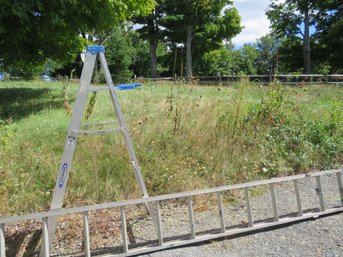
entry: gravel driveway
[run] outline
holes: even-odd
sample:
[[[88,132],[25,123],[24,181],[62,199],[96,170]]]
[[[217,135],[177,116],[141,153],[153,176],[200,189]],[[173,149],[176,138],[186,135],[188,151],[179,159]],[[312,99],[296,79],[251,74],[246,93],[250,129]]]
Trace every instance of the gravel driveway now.
[[[343,256],[343,214],[341,214],[323,217],[269,230],[233,238],[225,238],[220,240],[204,243],[194,246],[179,248],[143,255],[144,256],[158,257],[162,256],[171,257],[184,257],[193,256],[206,257],[211,256],[244,257],[248,256],[255,257],[271,256],[290,257],[336,257]],[[277,186],[278,205],[281,215],[292,211],[296,211],[296,201],[292,184],[288,183]],[[258,196],[252,197],[252,202],[254,219],[262,219],[266,217],[272,217],[272,208],[270,204],[271,200],[270,193],[263,188]],[[315,189],[316,188],[315,179],[301,180],[300,186],[303,205],[304,209],[315,209],[319,207],[319,201]],[[328,208],[338,205],[340,201],[339,196],[336,175],[323,176],[322,183],[326,205]],[[242,200],[232,206],[226,206],[225,211],[225,216],[226,220],[233,224],[241,222],[246,222],[246,210]],[[220,225],[212,220],[218,214],[215,208],[212,210],[195,214],[197,217],[195,221],[199,229],[208,229],[215,223],[214,226]],[[172,221],[175,227],[179,225],[176,221],[165,219],[166,224],[165,226],[168,234],[168,225],[173,226]],[[177,216],[182,216],[182,213],[178,213]]]

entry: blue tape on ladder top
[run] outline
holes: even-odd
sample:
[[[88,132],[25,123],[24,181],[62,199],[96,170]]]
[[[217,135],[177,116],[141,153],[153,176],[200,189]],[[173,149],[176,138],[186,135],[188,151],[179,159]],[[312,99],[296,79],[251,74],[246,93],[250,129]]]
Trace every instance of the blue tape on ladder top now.
[[[101,45],[95,45],[91,46],[88,46],[86,50],[87,53],[90,53],[94,55],[98,53],[105,53],[105,47]]]
[[[115,88],[121,90],[131,90],[136,88],[137,87],[142,86],[142,84],[137,83],[133,83],[131,84],[122,84],[114,85]]]

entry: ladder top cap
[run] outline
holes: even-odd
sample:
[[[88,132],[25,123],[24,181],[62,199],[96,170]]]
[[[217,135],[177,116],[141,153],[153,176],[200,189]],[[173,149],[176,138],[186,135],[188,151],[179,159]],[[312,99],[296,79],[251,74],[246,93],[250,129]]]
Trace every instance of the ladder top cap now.
[[[88,46],[86,52],[89,53],[94,54],[92,55],[99,53],[105,53],[105,47],[101,45],[95,45],[91,46]]]

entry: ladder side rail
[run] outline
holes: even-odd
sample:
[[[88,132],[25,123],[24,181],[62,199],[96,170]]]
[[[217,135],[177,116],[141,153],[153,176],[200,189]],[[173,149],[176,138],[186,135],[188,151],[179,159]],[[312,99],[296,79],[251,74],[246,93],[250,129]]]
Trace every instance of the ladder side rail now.
[[[137,181],[141,191],[143,197],[148,197],[148,194],[141,171],[133,146],[131,139],[129,135],[128,131],[119,102],[117,95],[114,91],[114,88],[110,90],[110,95],[115,108],[115,111],[117,115],[119,123],[121,126],[123,131],[124,139],[125,140],[128,151],[131,161],[133,170]],[[109,87],[113,86],[113,82],[110,74],[106,59],[104,53],[100,52],[102,53],[99,53],[101,65],[106,81]]]
[[[6,257],[6,252],[5,235],[5,224],[0,224],[0,257]]]
[[[59,173],[56,182],[52,202],[50,207],[52,210],[56,209],[60,209],[62,206],[63,200],[70,171],[75,148],[78,135],[77,131],[78,131],[81,123],[84,107],[86,103],[87,97],[87,86],[90,84],[95,64],[96,56],[90,53],[87,53],[80,80],[80,86],[75,102],[70,123],[69,125],[68,132],[66,139],[63,153],[60,165]],[[50,244],[49,245],[51,246],[55,235],[55,231],[57,223],[57,216],[48,218],[48,228]],[[42,247],[40,255],[42,257],[43,251]]]
[[[336,173],[338,186],[340,198],[341,202],[340,201],[340,206],[343,207],[343,188],[342,177],[342,173],[340,172],[338,172]]]
[[[298,180],[300,175],[296,175],[294,176],[290,176],[284,177],[284,180],[279,179],[277,181],[273,179],[257,181],[253,183],[249,182],[245,183],[218,187],[207,189],[202,189],[177,193],[168,194],[156,196],[152,196],[147,198],[138,198],[129,200],[90,205],[81,207],[76,207],[65,209],[57,209],[51,210],[47,212],[40,212],[16,216],[3,218],[0,218],[0,224],[4,223],[4,224],[8,223],[17,222],[45,217],[50,217],[83,212],[84,211],[92,211],[101,209],[114,208],[122,206],[150,203],[152,202],[170,200],[180,198],[184,198],[188,196],[196,196],[198,195],[216,193],[222,191],[227,191],[239,189],[243,189],[246,187],[258,186],[263,185],[267,185],[271,183],[280,183],[280,181],[285,181],[283,182]],[[343,173],[343,169],[339,169],[329,174]],[[300,178],[306,178],[306,176]]]

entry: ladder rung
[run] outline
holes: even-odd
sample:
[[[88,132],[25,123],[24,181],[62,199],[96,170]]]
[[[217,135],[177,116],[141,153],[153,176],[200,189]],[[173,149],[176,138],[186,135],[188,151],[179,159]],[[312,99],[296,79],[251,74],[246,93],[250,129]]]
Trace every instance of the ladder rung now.
[[[100,91],[105,91],[114,90],[114,87],[113,86],[101,87],[97,87],[90,85],[87,87],[88,92],[89,91],[94,91],[92,92],[97,91],[95,92]]]
[[[110,129],[96,130],[73,130],[73,133],[84,134],[94,134],[107,133],[114,132],[123,131],[122,128],[114,128]]]
[[[342,173],[340,172],[338,172],[336,173],[337,179],[339,192],[341,201],[341,207],[343,207],[343,190],[342,177]]]
[[[275,187],[274,183],[273,183],[269,185],[271,186],[270,187],[272,202],[274,216],[274,220],[277,221],[279,220],[279,214],[277,205],[277,201]]]
[[[301,201],[301,199],[299,187],[299,183],[298,179],[294,179],[296,180],[293,180],[294,186],[296,197],[298,213],[298,216],[303,216],[303,211]]]
[[[5,224],[0,224],[0,257],[4,257],[6,256],[6,252],[4,251],[6,251],[5,240]]]
[[[244,188],[245,194],[246,202],[248,218],[249,222],[249,227],[253,227],[253,218],[251,205],[249,189],[250,188],[246,187]]]
[[[317,186],[317,192],[319,196],[320,206],[321,211],[325,211],[326,208],[325,207],[324,197],[322,187],[321,180],[321,176],[317,176],[316,178]]]
[[[95,123],[83,123],[82,122],[81,127],[98,126],[111,125],[117,124],[119,122],[117,121],[111,121],[113,122],[109,122]]]
[[[224,212],[222,200],[222,192],[218,192],[217,194],[218,202],[218,206],[219,214],[221,229],[221,233],[225,233],[225,227]]]
[[[120,207],[121,219],[122,236],[123,244],[123,252],[126,253],[128,252],[128,239],[127,232],[126,219],[125,210],[123,206]]]
[[[85,256],[87,257],[91,257],[90,247],[90,243],[89,226],[89,218],[87,210],[86,212],[83,212],[83,217],[84,235],[84,244]]]
[[[163,245],[163,241],[162,226],[160,212],[160,204],[158,200],[155,204],[156,204],[156,211],[157,227],[157,234],[159,243],[158,243],[160,246]]]
[[[190,226],[191,239],[194,239],[195,237],[194,219],[193,213],[192,202],[192,198],[190,195],[188,198],[187,196],[188,210]]]
[[[49,235],[47,221],[48,223],[48,218],[46,217],[45,216],[42,220],[43,239],[43,246],[42,246],[44,250],[43,251],[43,257],[48,257],[50,256],[49,241]]]

